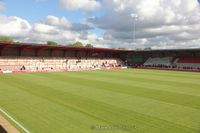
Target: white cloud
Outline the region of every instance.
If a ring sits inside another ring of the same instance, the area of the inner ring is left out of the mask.
[[[95,0],[60,0],[59,2],[60,6],[67,10],[84,10],[91,11],[99,9],[101,6],[100,2],[99,2]]]
[[[200,47],[199,35],[200,37],[200,8],[198,0],[136,0],[110,0],[105,2],[106,7],[110,9],[106,14],[100,17],[96,17],[88,19],[88,23],[89,22],[101,29],[105,30],[104,40],[113,41],[117,43],[109,43],[109,47],[117,47],[121,44],[125,47],[134,46],[135,48],[140,47],[147,47],[151,46],[154,48],[162,48],[170,47],[168,48],[196,47]],[[136,34],[136,40],[137,44],[133,43],[133,34],[134,30],[133,26],[134,20],[131,16],[132,13],[139,15],[136,22],[135,20],[136,26],[135,30]]]
[[[141,0],[140,4],[139,2],[138,5],[136,7],[137,10],[139,14],[140,14],[144,15],[142,16],[146,18],[155,17],[155,16],[157,12],[160,8],[161,4],[160,6],[160,0],[149,0],[151,1],[147,0]]]
[[[31,32],[29,41],[40,42],[47,41],[45,40],[50,40],[55,41],[59,43],[64,44],[72,42],[79,40],[85,40],[87,39],[88,31],[90,28],[88,25],[79,23],[74,23],[70,22],[67,18],[63,17],[61,18],[55,17],[57,16],[48,15],[44,20],[36,23],[34,25]]]
[[[49,25],[56,26],[63,28],[68,28],[72,26],[70,25],[72,25],[70,21],[64,17],[60,18],[50,15],[48,15],[45,20],[45,23]]]
[[[48,25],[40,23],[38,23],[34,24],[34,28],[33,26],[34,31],[41,33],[51,34],[56,33],[58,32],[57,28],[53,26]]]
[[[200,38],[199,40],[200,32],[200,7],[197,0],[104,0],[103,5],[101,5],[100,1],[94,0],[59,0],[62,7],[68,10],[95,10],[103,6],[109,9],[103,16],[90,18],[82,23],[75,23],[71,22],[65,17],[59,17],[48,15],[45,19],[32,24],[30,24],[27,20],[14,16],[4,16],[0,15],[0,35],[5,35],[10,36],[19,41],[34,42],[44,42],[48,40],[57,41],[58,43],[65,44],[76,41],[81,41],[92,44],[99,47],[113,47],[142,48],[146,47],[159,48],[191,48],[200,47]],[[95,26],[105,31],[104,35],[98,37],[92,30],[91,26]],[[139,18],[135,21],[136,25],[135,31],[136,35],[136,39],[133,39],[133,19],[131,16],[132,13],[137,14]],[[1,8],[1,1],[0,6]]]
[[[11,17],[4,16],[0,16],[0,35],[10,36],[14,36],[17,37],[26,35],[31,29],[31,25],[25,20],[15,16],[9,16]]]
[[[0,35],[6,36],[10,36],[16,40],[17,41],[27,42],[44,43],[49,40],[58,42],[58,43],[62,44],[66,44],[80,40],[84,42],[85,42],[89,43],[89,39],[90,40],[94,42],[96,36],[93,34],[88,32],[91,28],[88,25],[79,23],[75,23],[75,24],[71,22],[66,18],[65,17],[59,18],[55,16],[50,15],[45,18],[44,20],[40,21],[37,22],[31,25],[29,22],[21,18],[14,16],[1,16],[0,14]]]

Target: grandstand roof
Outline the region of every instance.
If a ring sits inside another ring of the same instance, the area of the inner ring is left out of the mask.
[[[136,50],[136,52],[155,52],[160,51],[158,52],[167,51],[200,51],[200,48],[191,48],[193,49],[190,48],[188,49],[159,49],[145,50]]]
[[[109,52],[118,53],[127,52],[128,50],[111,49],[107,48],[94,48],[82,47],[72,46],[68,46],[60,45],[52,46],[45,44],[40,44],[30,43],[26,43],[10,42],[0,42],[0,47],[13,48],[31,49],[40,49],[44,50],[46,49],[61,50],[78,51],[84,51],[101,52]]]
[[[28,43],[12,42],[0,42],[0,49],[1,47],[12,48],[17,48],[28,49],[32,49],[47,50],[45,49],[60,50],[77,51],[83,51],[100,52],[105,52],[122,53],[130,52],[139,53],[157,53],[161,52],[168,53],[172,53],[176,52],[181,53],[200,53],[200,48],[194,49],[165,49],[147,50],[122,50],[118,49],[102,48],[94,48],[80,47],[68,46],[60,45],[52,46],[45,44]]]
[[[193,53],[198,54],[200,54],[200,49],[198,48],[194,49],[161,49],[147,50],[142,50],[134,51],[135,53],[150,54],[155,53],[153,54],[158,53],[173,54],[178,54],[176,53],[185,54],[195,54]]]

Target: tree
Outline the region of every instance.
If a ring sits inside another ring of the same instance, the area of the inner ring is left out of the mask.
[[[148,48],[144,48],[144,50],[152,50],[152,48],[150,47],[146,47]]]
[[[13,39],[11,37],[5,36],[0,36],[0,42],[13,42]]]
[[[86,47],[89,48],[93,48],[93,45],[91,44],[86,44],[85,48]]]
[[[123,48],[118,48],[118,50],[126,50],[128,49],[121,47]]]
[[[59,45],[55,42],[53,41],[47,41],[47,45],[54,46]]]
[[[77,42],[73,44],[73,46],[82,47],[83,47],[83,46],[82,42],[77,41]]]
[[[137,48],[134,50],[138,51],[142,51],[144,49],[140,48]]]
[[[149,51],[153,49],[151,47],[147,47],[145,48],[136,48],[136,51]]]
[[[82,42],[76,41],[78,42],[76,42],[72,44],[67,45],[69,46],[79,47],[83,47],[83,46]]]

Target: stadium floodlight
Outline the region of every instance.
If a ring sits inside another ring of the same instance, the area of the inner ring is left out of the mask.
[[[138,15],[134,13],[132,13],[131,16],[133,19],[133,43],[136,43],[136,22],[138,18]]]

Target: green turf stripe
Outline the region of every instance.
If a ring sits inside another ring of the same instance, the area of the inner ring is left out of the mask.
[[[88,111],[92,114],[96,113],[97,117],[102,116],[99,118],[102,118],[109,122],[114,122],[116,123],[114,124],[119,124],[115,122],[118,122],[125,123],[123,122],[132,123],[137,123],[136,127],[139,128],[136,130],[140,131],[144,131],[146,130],[148,131],[152,129],[153,127],[154,131],[162,131],[165,129],[167,132],[167,127],[174,130],[175,131],[187,132],[192,131],[190,132],[194,132],[196,131],[179,125],[158,119],[153,118],[149,116],[135,112],[118,108],[114,106],[109,105],[94,101],[94,103],[89,99],[88,99],[78,96],[61,92],[56,91],[52,88],[49,88],[53,90],[46,89],[44,86],[40,86],[37,85],[39,88],[33,91],[31,91],[31,95],[33,93],[38,96],[39,95],[43,98],[48,99],[49,103],[50,101],[54,103],[56,105],[60,104],[58,105],[66,106],[72,108],[78,108],[77,110],[84,113],[84,114],[88,115]],[[41,87],[45,89],[44,94],[39,93],[38,90]],[[159,124],[161,123],[165,123],[165,125],[163,126]],[[161,128],[155,129],[158,125]],[[57,92],[58,93],[54,94],[50,92]],[[28,89],[28,92],[30,92],[30,89]],[[119,119],[120,117],[120,121],[116,121]],[[31,85],[30,83],[29,81],[29,85]],[[23,88],[23,90],[25,89],[27,88]],[[133,118],[130,116],[134,116]],[[57,105],[56,108],[58,108]],[[148,126],[148,127],[145,126],[149,125]],[[142,124],[137,124],[140,123]]]
[[[121,81],[122,80],[126,82],[127,81],[131,82],[131,84],[134,84],[138,86],[138,87],[142,86],[146,86],[148,89],[148,86],[154,85],[154,89],[163,90],[172,92],[188,94],[196,96],[200,96],[200,90],[198,85],[190,83],[183,83],[177,82],[173,80],[174,81],[167,81],[163,79],[160,79],[160,77],[155,78],[149,77],[141,77],[133,75],[128,74],[124,75],[125,74],[108,73],[104,73],[100,72],[102,73],[97,76],[99,77],[103,77],[105,80],[105,76],[107,79],[108,77],[113,79],[113,78],[117,79]],[[80,74],[82,75],[80,76],[88,76],[89,73],[89,76],[92,76],[91,73],[85,72]],[[171,78],[169,77],[164,77],[167,78]],[[92,74],[94,73],[93,71]],[[96,77],[95,74],[94,76]]]
[[[169,76],[163,75],[161,74],[163,73],[159,73],[159,75],[155,73],[147,74],[142,74],[132,73],[134,72],[130,73],[131,72],[127,73],[119,73],[111,71],[112,72],[104,71],[100,73],[97,71],[83,71],[82,73],[81,71],[79,75],[86,73],[93,74],[97,73],[99,75],[108,75],[112,76],[112,75],[117,77],[120,76],[128,78],[128,77],[131,78],[140,78],[144,80],[146,79],[147,81],[147,79],[154,80],[166,81],[174,83],[172,82],[175,82],[181,84],[189,84],[200,85],[199,81],[200,79],[200,74],[198,78],[196,78],[198,77],[194,78],[190,76],[187,76],[187,78],[181,77],[177,77],[179,78],[172,76],[174,75],[167,75]]]
[[[123,73],[127,73],[131,74],[132,73],[137,74],[135,73],[140,74],[150,75],[149,74],[153,75],[151,74],[155,75],[168,76],[179,77],[184,78],[188,78],[188,76],[192,78],[199,78],[200,74],[199,72],[192,72],[176,71],[160,70],[151,70],[145,69],[147,70],[143,69],[134,69],[134,71],[131,69],[127,69],[127,71],[123,71]]]
[[[167,91],[167,82],[172,83],[172,81],[166,81],[163,77],[170,78],[170,76],[167,76],[167,72],[163,72],[161,80],[157,79],[150,81],[144,80],[147,84],[142,84],[142,80],[141,76],[136,75],[135,79],[139,86],[135,85],[132,85],[131,77],[127,73],[143,72],[140,70],[120,70],[118,75],[116,71],[77,72],[57,73],[38,73],[28,74],[6,75],[0,75],[0,94],[2,95],[0,98],[0,105],[13,113],[18,119],[22,121],[35,132],[67,132],[93,132],[88,127],[92,124],[120,124],[124,123],[128,124],[132,123],[137,127],[131,132],[142,133],[153,133],[158,132],[173,133],[195,133],[199,132],[200,122],[199,110],[193,105],[199,105],[191,102],[198,102],[194,95],[195,90],[198,97],[198,88],[192,86],[193,82],[196,83],[196,79],[191,76],[191,80],[185,84],[191,84],[191,91],[190,93],[189,89],[182,94],[178,92],[181,88],[181,84],[175,85],[170,85],[176,88],[177,93]],[[188,102],[195,108],[191,108],[187,103],[183,106],[178,102],[176,104],[176,99],[185,101],[181,102]],[[160,87],[162,88],[156,90],[152,87],[149,87],[150,85]],[[189,98],[188,96],[192,97],[190,102],[189,99],[185,100],[182,97]],[[150,70],[146,74],[155,72]],[[142,75],[145,76],[146,69]],[[82,120],[82,122],[77,122],[77,120]],[[184,86],[186,90],[188,88]],[[40,127],[37,130],[36,127]]]
[[[191,109],[180,106],[176,106],[168,104],[166,106],[165,104],[167,103],[157,102],[159,101],[154,101],[152,102],[157,104],[152,104],[151,100],[148,99],[144,101],[146,102],[144,103],[149,103],[149,105],[152,105],[147,107],[151,108],[149,107],[155,107],[164,105],[162,108],[164,108],[161,110],[166,111],[164,110],[168,111],[165,109],[168,108],[169,105],[172,106],[168,109],[172,110],[171,109],[176,112],[178,112],[182,110],[186,110],[184,111],[188,113],[189,112],[193,115],[195,115],[192,118],[196,119],[197,122],[193,122],[196,123],[198,122],[199,118],[198,120],[199,115],[198,117],[199,112],[195,111]],[[133,101],[137,101],[137,102],[141,100],[142,100],[141,104],[142,103],[144,102],[143,99],[144,98],[140,98],[136,97],[136,99],[131,100]],[[169,118],[173,118],[172,119],[171,121],[175,121],[173,119],[177,119],[176,116],[172,116]],[[167,119],[165,117],[165,113],[168,113],[166,112],[163,112],[163,119]],[[54,76],[50,78],[57,77],[57,78],[59,77],[57,74],[57,76],[54,74],[50,74]],[[185,116],[185,114],[184,114],[179,114],[182,115],[177,117],[181,118]],[[113,95],[113,96],[116,95],[116,93],[113,94],[115,95],[111,94],[108,94],[112,96]],[[86,81],[88,82],[82,81],[85,83],[92,83],[90,82]],[[156,114],[147,114],[150,115],[158,115]],[[186,122],[187,122],[187,119],[183,120]],[[176,107],[179,107],[177,111],[176,108]],[[63,86],[65,86],[65,84],[60,85]],[[100,96],[100,99],[104,99],[106,98],[101,98]],[[59,80],[64,79],[66,78],[62,78]],[[79,82],[83,83],[81,81],[81,80]],[[136,104],[138,103],[134,103],[134,105]],[[142,110],[138,110],[138,112],[140,111]],[[188,125],[192,125],[192,123],[190,124]],[[80,85],[83,86],[83,84]],[[119,102],[123,102],[121,101],[119,101]],[[147,101],[150,101],[150,104],[149,102]],[[118,104],[118,103],[117,101],[117,106]],[[78,80],[73,80],[76,81]],[[130,105],[132,104],[127,104]],[[148,112],[143,112],[146,113]],[[82,93],[81,95],[83,95]],[[192,114],[191,112],[192,110]],[[95,91],[96,93],[96,90]],[[105,96],[105,93],[104,94]]]
[[[100,76],[90,76],[86,75],[82,76],[78,75],[65,75],[60,73],[58,77],[62,75],[65,77],[58,79],[61,80],[67,78],[71,79],[73,78],[75,82],[74,83],[74,84],[78,83],[75,81],[79,81],[79,82],[83,81],[83,85],[84,83],[93,86],[89,83],[94,82],[99,86],[103,86],[109,84],[110,84],[110,87],[106,87],[105,89],[115,91],[122,93],[132,94],[133,95],[140,96],[153,99],[180,105],[182,105],[194,108],[200,109],[200,102],[200,97],[198,96],[196,96],[184,94],[172,92],[169,92],[165,90],[161,90],[154,88],[157,87],[157,86],[153,84],[141,84],[141,85],[138,83],[132,84],[134,83],[121,79],[117,80],[115,79],[99,77]],[[51,77],[55,79],[57,78]],[[83,76],[84,78],[81,77]]]
[[[74,108],[79,108],[78,106],[76,107],[70,107],[66,108],[67,105],[63,106],[64,102],[62,100],[58,100],[62,103],[58,103],[54,98],[58,98],[60,93],[54,94],[56,93],[49,92],[50,93],[54,95],[48,95],[47,91],[46,90],[43,94],[39,91],[27,91],[27,88],[23,88],[23,86],[16,86],[16,83],[15,85],[15,89],[11,87],[11,91],[8,91],[9,87],[6,86],[6,90],[9,92],[6,96],[4,92],[5,99],[6,98],[8,95],[10,99],[6,99],[3,101],[6,102],[10,102],[10,104],[4,105],[0,105],[8,110],[11,110],[12,113],[20,119],[22,119],[20,121],[26,122],[31,125],[26,126],[33,130],[30,131],[32,131],[39,132],[45,129],[47,133],[48,132],[53,132],[59,131],[60,133],[63,129],[63,133],[64,133],[66,129],[74,132],[78,130],[80,128],[82,128],[87,131],[91,131],[90,128],[91,125],[96,123],[104,125],[109,124],[106,122],[107,123],[101,121],[100,119],[96,120],[97,117],[89,117],[82,114],[83,111],[74,111]],[[21,94],[19,98],[19,99],[14,100],[16,101],[14,103],[11,99],[14,97],[16,97],[16,93],[17,93]],[[20,117],[22,113],[25,117]],[[79,125],[79,127],[74,127],[74,125]],[[82,118],[82,121],[77,120]],[[67,126],[72,125],[72,128]],[[53,100],[49,98],[52,96]],[[16,91],[13,94],[12,91]],[[56,129],[54,130],[50,129],[53,128],[54,129]],[[36,94],[40,93],[40,95]],[[74,105],[76,104],[70,103]],[[89,123],[86,122],[89,121]],[[71,97],[66,97],[69,98]]]

